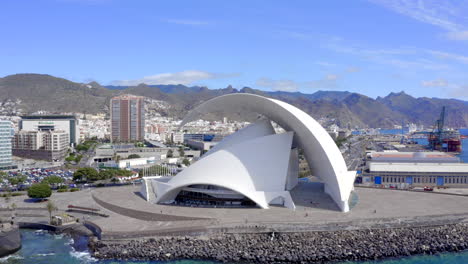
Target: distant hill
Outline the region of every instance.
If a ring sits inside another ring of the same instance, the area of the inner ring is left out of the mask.
[[[0,103],[9,100],[21,100],[20,108],[27,112],[42,110],[53,112],[85,112],[89,113],[108,112],[108,105],[111,97],[123,93],[129,93],[167,102],[172,107],[161,110],[163,115],[182,117],[191,109],[205,101],[217,96],[233,93],[252,93],[282,100],[298,107],[316,118],[326,117],[335,121],[339,126],[380,127],[391,127],[405,122],[411,122],[428,126],[432,125],[438,117],[443,106],[447,107],[446,125],[456,127],[468,127],[468,102],[454,99],[423,98],[415,98],[403,92],[397,93],[391,93],[387,96],[374,99],[358,93],[353,93],[346,91],[320,91],[310,94],[306,94],[298,92],[271,92],[245,87],[239,90],[231,86],[221,89],[208,89],[207,87],[195,86],[190,87],[182,85],[150,85],[142,84],[135,86],[102,86],[98,83],[94,82],[86,84],[72,82],[65,79],[41,74],[16,74],[0,78]],[[225,116],[233,118],[240,118],[231,113],[215,113],[210,118]]]
[[[403,92],[398,93],[391,93],[387,96],[383,98],[379,97],[377,101],[387,106],[395,112],[400,114],[405,117],[408,121],[416,123],[420,122],[424,124],[433,124],[440,114],[442,107],[446,105],[446,123],[451,126],[456,127],[467,127],[468,121],[467,103],[468,102],[454,99],[445,99],[421,97],[422,98],[415,98]]]
[[[93,83],[88,85],[72,82],[65,79],[42,74],[16,74],[0,78],[0,101],[11,99],[18,99],[22,100],[21,107],[26,112],[31,112],[40,110],[44,110],[56,112],[71,112],[75,111],[84,112],[101,112],[106,110],[106,103],[113,93],[109,89],[102,87],[97,83]]]

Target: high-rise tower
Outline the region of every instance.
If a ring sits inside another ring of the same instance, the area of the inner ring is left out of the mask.
[[[144,140],[145,115],[144,104],[144,98],[142,97],[130,95],[121,95],[111,99],[110,105],[111,127],[111,138],[112,142],[131,142]]]

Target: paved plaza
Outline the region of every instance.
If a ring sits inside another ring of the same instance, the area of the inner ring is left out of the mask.
[[[400,220],[404,219],[445,217],[451,215],[468,217],[468,196],[447,195],[427,192],[414,192],[384,189],[356,188],[354,193],[357,203],[349,213],[342,213],[328,196],[323,191],[322,183],[302,182],[291,193],[297,207],[295,211],[283,207],[273,206],[269,209],[251,208],[206,208],[151,204],[145,201],[139,194],[140,185],[131,186],[88,189],[72,193],[54,193],[51,199],[57,206],[59,210],[56,214],[66,211],[68,205],[83,206],[97,209],[110,217],[104,217],[79,213],[71,213],[83,220],[89,220],[100,226],[106,235],[121,235],[125,234],[143,236],[153,232],[183,230],[205,230],[210,228],[252,226],[272,226],[276,225],[299,226],[329,225],[335,223],[364,223]],[[17,207],[17,220],[27,222],[46,222],[49,215],[45,209],[45,203],[31,203],[23,196],[12,198],[9,204],[15,203]]]
[[[280,206],[271,206],[269,210],[254,208],[208,208],[150,204],[138,195],[139,187],[130,186],[117,188],[96,189],[92,192],[95,197],[121,207],[148,212],[152,212],[180,216],[216,219],[225,223],[234,222],[242,222],[246,219],[250,222],[268,223],[283,222],[295,222],[299,223],[322,222],[375,218],[398,217],[409,217],[433,215],[461,214],[468,213],[468,197],[462,196],[446,195],[423,192],[413,192],[393,190],[385,190],[365,188],[356,188],[355,192],[358,200],[356,206],[348,213],[342,213],[329,197],[323,191],[322,183],[302,182],[291,192],[297,207],[295,211]]]

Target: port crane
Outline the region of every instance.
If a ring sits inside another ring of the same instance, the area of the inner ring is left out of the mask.
[[[428,132],[424,132],[424,131],[413,133],[413,135],[418,134],[422,134],[427,135],[428,142],[428,146],[432,151],[436,150],[440,151],[453,152],[461,152],[461,138],[458,130],[454,130],[444,129],[445,125],[446,112],[446,108],[447,107],[443,106],[439,117],[436,121],[434,125],[433,130]]]
[[[439,145],[441,149],[442,148],[444,143],[443,136],[443,130],[445,122],[445,115],[446,107],[444,106],[443,105],[442,110],[439,118],[436,122],[433,130],[429,135],[429,142],[431,150],[436,150]]]

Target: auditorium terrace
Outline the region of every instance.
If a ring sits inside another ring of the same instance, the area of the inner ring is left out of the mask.
[[[299,149],[301,149],[313,175],[319,178],[323,183],[323,191],[328,194],[341,211],[346,212],[350,210],[349,201],[356,173],[348,170],[342,155],[335,143],[324,128],[308,114],[297,108],[282,101],[251,94],[229,94],[211,99],[192,110],[182,121],[180,127],[199,119],[205,114],[223,111],[238,113],[240,108],[243,112],[255,113],[261,116],[257,121],[225,138],[206,153],[196,162],[175,176],[170,177],[160,176],[144,177],[141,193],[149,203],[176,204],[195,202],[222,207],[238,206],[243,207],[253,206],[268,209],[270,205],[283,206],[294,210],[296,206],[290,192],[298,185],[299,157]],[[275,133],[271,120],[284,129],[285,133]]]

